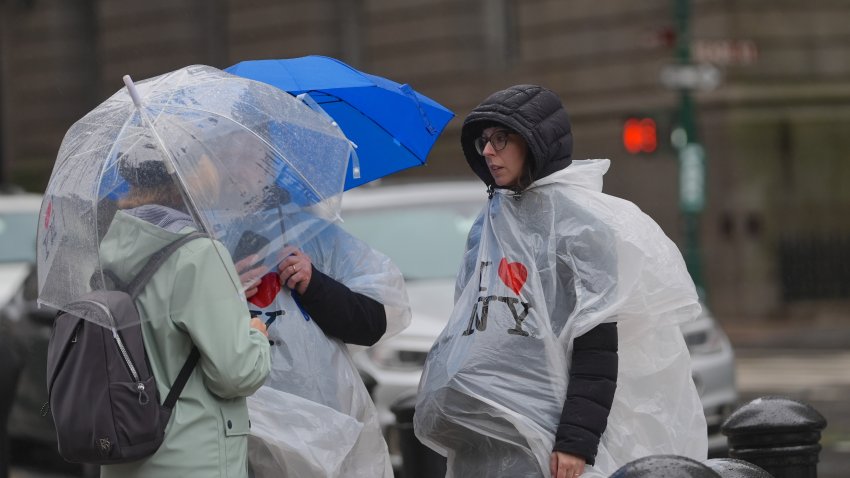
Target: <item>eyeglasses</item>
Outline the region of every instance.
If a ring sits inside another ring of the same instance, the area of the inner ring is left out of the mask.
[[[480,136],[474,140],[474,146],[479,155],[484,155],[484,150],[488,142],[490,143],[495,151],[501,151],[507,146],[508,136],[516,133],[505,130],[497,130],[489,136]]]

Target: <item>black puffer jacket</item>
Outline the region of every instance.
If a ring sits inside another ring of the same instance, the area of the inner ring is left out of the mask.
[[[571,162],[573,141],[569,117],[557,95],[548,89],[533,85],[518,85],[492,94],[471,112],[464,121],[461,136],[462,147],[466,158],[473,171],[489,186],[496,186],[483,157],[477,153],[473,143],[483,130],[494,125],[502,125],[520,134],[528,145],[531,180],[537,180],[569,166]],[[574,340],[569,383],[566,400],[556,434],[554,450],[581,456],[590,464],[594,462],[601,436],[606,427],[615,390],[618,366],[617,346],[618,340],[616,323],[600,325]]]

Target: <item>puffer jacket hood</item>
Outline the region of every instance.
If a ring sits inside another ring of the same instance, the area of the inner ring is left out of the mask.
[[[570,165],[571,161],[573,142],[570,119],[559,98],[555,93],[543,87],[534,85],[516,85],[491,95],[469,113],[463,124],[461,135],[461,144],[467,161],[474,172],[489,186],[495,185],[483,156],[478,154],[474,146],[474,140],[481,135],[482,131],[496,122],[520,134],[526,141],[529,153],[527,159],[532,162],[532,180],[543,178]]]

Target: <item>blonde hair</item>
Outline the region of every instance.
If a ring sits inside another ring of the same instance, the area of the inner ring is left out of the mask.
[[[156,204],[165,206],[180,210],[184,210],[183,199],[178,188],[174,183],[158,185],[153,187],[146,187],[131,185],[129,193],[124,197],[118,200],[117,205],[118,209],[130,209],[149,204]]]
[[[221,190],[221,177],[218,169],[210,157],[206,154],[202,154],[198,160],[191,174],[186,178],[187,188],[193,196],[203,196],[203,203],[208,204],[217,202],[219,198]]]

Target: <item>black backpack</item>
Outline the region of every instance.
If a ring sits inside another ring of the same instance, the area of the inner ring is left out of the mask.
[[[124,288],[114,279],[116,290],[98,290],[88,293],[71,303],[57,315],[48,347],[47,362],[47,380],[49,407],[52,412],[57,434],[59,452],[68,462],[103,464],[127,463],[152,455],[161,445],[172,410],[200,356],[197,346],[193,348],[164,402],[160,405],[158,388],[150,367],[144,345],[140,318],[134,302],[159,267],[182,245],[207,234],[195,232],[182,237],[153,254],[137,276]]]

